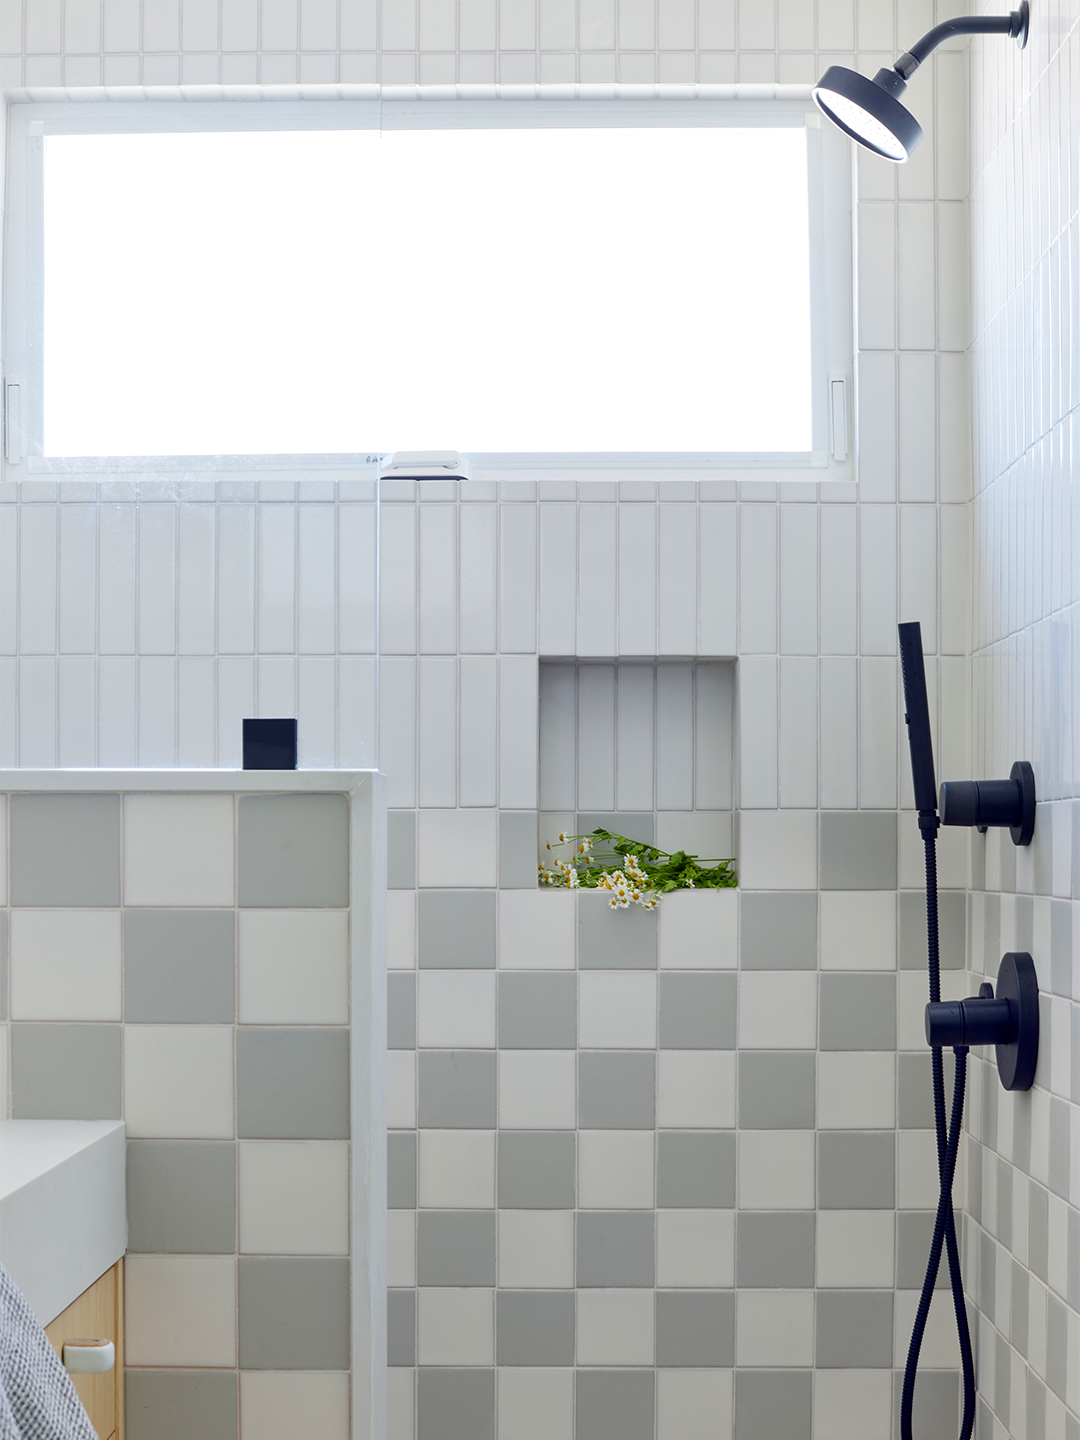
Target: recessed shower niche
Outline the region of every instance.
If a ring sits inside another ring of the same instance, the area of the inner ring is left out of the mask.
[[[540,663],[540,848],[561,833],[580,833],[601,826],[668,850],[685,849],[709,859],[732,855],[735,662],[709,659],[667,660],[550,660]]]

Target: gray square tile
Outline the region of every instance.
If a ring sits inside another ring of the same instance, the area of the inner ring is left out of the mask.
[[[900,1211],[897,1215],[897,1251],[896,1288],[921,1290],[931,1245],[936,1213],[929,1211]],[[936,1289],[948,1288],[949,1281],[947,1265],[943,1259],[937,1278]],[[961,1232],[962,1210],[954,1206],[957,1235]]]
[[[0,1020],[6,1020],[8,1016],[8,918],[6,910],[1,910],[0,915]]]
[[[912,1431],[921,1440],[954,1440],[959,1430],[959,1376],[957,1372],[923,1369],[919,1374],[915,1392],[912,1416]],[[894,1371],[893,1392],[894,1436],[900,1434],[900,1406],[902,1393],[903,1373]],[[1030,1426],[1027,1431],[1028,1440],[1033,1440]]]
[[[347,1139],[349,1135],[349,1031],[343,1028],[296,1029],[272,1027],[241,1027],[237,1033],[237,1112],[238,1134],[241,1138],[308,1139]]]
[[[1035,1181],[1031,1181],[1029,1187],[1029,1230],[1028,1259],[1031,1270],[1041,1279],[1048,1281],[1049,1220],[1049,1196],[1047,1190]]]
[[[498,1135],[498,1204],[500,1208],[548,1209],[573,1209],[575,1204],[575,1136],[574,1132],[504,1131]]]
[[[817,969],[818,901],[815,893],[786,894],[774,892],[762,893],[743,892],[740,898],[740,965],[744,970]]]
[[[654,1213],[635,1211],[631,1212],[579,1212],[576,1217],[576,1279],[578,1287],[619,1288],[651,1287],[654,1283]]]
[[[419,1124],[426,1128],[496,1128],[496,1057],[494,1052],[458,1051],[421,1051],[418,1056],[418,1098]]]
[[[740,1370],[736,1372],[735,1393],[735,1440],[801,1440],[811,1440],[812,1376],[810,1371],[772,1371]]]
[[[1068,1200],[1070,1192],[1070,1107],[1067,1101],[1051,1096],[1049,1122],[1049,1157],[1048,1180],[1050,1190],[1061,1198]]]
[[[1052,900],[1051,906],[1051,986],[1053,993],[1061,997],[1071,997],[1080,1000],[1080,994],[1073,993],[1072,970],[1073,935],[1072,930],[1072,907],[1067,900]]]
[[[1011,1266],[1011,1299],[1009,1329],[1011,1342],[1020,1354],[1027,1358],[1029,1347],[1030,1276],[1026,1268],[1014,1259]]]
[[[656,1362],[658,1366],[687,1367],[731,1367],[734,1363],[735,1321],[735,1296],[733,1292],[658,1292],[656,1299]]]
[[[819,1048],[826,1051],[855,1051],[894,1050],[896,1045],[896,980],[893,974],[823,973],[820,978]]]
[[[419,1285],[476,1286],[494,1286],[496,1274],[496,1213],[492,1210],[471,1212],[463,1211],[442,1212],[421,1210],[418,1214],[418,1281]]]
[[[608,899],[600,892],[580,892],[578,902],[578,963],[581,970],[611,969],[626,970],[647,970],[657,968],[657,913],[634,905],[625,910],[612,908]]]
[[[1002,1335],[997,1334],[995,1338],[994,1375],[994,1409],[999,1416],[1009,1417],[1011,1410],[1011,1351],[1009,1343]]]
[[[613,812],[578,812],[576,819],[576,833],[590,834],[597,829],[603,829],[639,842],[651,844],[655,843],[655,817],[652,811],[617,811]]]
[[[734,1049],[736,1041],[736,1011],[737,977],[733,974],[675,973],[663,973],[659,978],[659,1043],[661,1049]]]
[[[229,1141],[130,1140],[127,1146],[128,1251],[136,1253],[232,1254],[236,1249],[236,1146]]]
[[[391,1132],[388,1137],[387,1203],[389,1209],[414,1209],[417,1202],[417,1143],[415,1132],[397,1133]]]
[[[1066,1300],[1074,1310],[1080,1310],[1080,1211],[1070,1207],[1067,1219],[1068,1232],[1067,1249]]]
[[[417,821],[416,812],[412,810],[388,812],[387,864],[388,874],[387,884],[389,889],[413,889],[416,885],[416,843]]]
[[[816,1218],[813,1213],[763,1213],[740,1211],[737,1216],[736,1241],[736,1283],[739,1287],[760,1288],[808,1289],[813,1287],[815,1279],[815,1242]]]
[[[653,1440],[655,1378],[652,1370],[580,1370],[577,1375],[576,1394],[576,1435],[579,1440]]]
[[[120,901],[119,795],[15,794],[10,797],[10,890],[12,906],[116,907]]]
[[[1026,1432],[1027,1440],[1046,1440],[1046,1411],[1047,1393],[1045,1387],[1034,1371],[1029,1368],[1027,1372],[1026,1417]]]
[[[447,968],[452,969],[495,968],[496,949],[495,891],[452,891],[420,890],[418,898],[418,947],[420,968]]]
[[[739,1127],[745,1129],[814,1129],[815,1123],[816,1057],[814,1053],[796,1054],[789,1052],[744,1052],[739,1055],[738,1089],[739,1099]]]
[[[318,1258],[239,1258],[239,1364],[241,1369],[318,1370],[348,1371],[350,1364],[350,1265],[348,1259]]]
[[[518,1292],[502,1290],[497,1293],[496,1318],[496,1358],[499,1365],[526,1366],[573,1366],[575,1355],[575,1299],[572,1291],[534,1291]]]
[[[423,1367],[419,1369],[417,1393],[417,1440],[494,1440],[495,1428],[494,1369],[458,1369]]]
[[[498,982],[498,1043],[501,1048],[572,1049],[576,1046],[577,982],[574,973],[522,973],[501,973]]]
[[[902,891],[899,897],[899,969],[925,970],[927,966],[927,930],[925,892],[921,891]],[[943,969],[965,969],[967,953],[967,898],[965,892],[941,891],[938,898],[940,964]]]
[[[898,1127],[905,1129],[933,1129],[934,1123],[931,1051],[927,1049],[919,1052],[898,1054]],[[946,1104],[950,1103],[953,1081],[954,1059],[951,1051],[942,1051]]]
[[[735,1203],[735,1163],[736,1139],[733,1133],[669,1132],[658,1134],[657,1153],[657,1207],[662,1208],[732,1208]]]
[[[1064,1402],[1067,1397],[1069,1364],[1068,1325],[1068,1315],[1065,1305],[1051,1291],[1047,1298],[1047,1333],[1046,1378],[1049,1388]]]
[[[226,911],[128,910],[124,913],[124,1018],[130,1022],[171,1023],[232,1023],[235,1015],[235,975],[234,912]]]
[[[649,1052],[580,1052],[578,1059],[578,1123],[582,1129],[652,1129],[655,1123],[655,1055]]]
[[[895,890],[897,883],[897,818],[895,812],[847,812],[822,812],[820,821],[821,888],[827,890]]]
[[[536,810],[499,812],[499,886],[503,889],[536,889],[538,881],[538,823]]]
[[[821,1368],[891,1369],[893,1352],[893,1291],[820,1291],[816,1298],[816,1365]]]
[[[13,1118],[36,1119],[121,1119],[121,1026],[108,1024],[16,1024],[11,1025],[11,1112]]]
[[[349,903],[349,803],[344,795],[327,794],[249,795],[238,800],[238,881],[239,903],[242,907],[296,908],[301,907],[345,908]]]
[[[410,1367],[416,1364],[416,1290],[389,1290],[387,1297],[387,1364],[392,1367]]]
[[[895,1203],[895,1142],[893,1133],[836,1132],[818,1134],[818,1206],[822,1209],[891,1209]]]
[[[416,1045],[416,982],[414,973],[392,973],[387,974],[387,1045],[390,1050],[405,1050],[414,1049]]]
[[[235,1373],[188,1371],[127,1370],[125,1374],[125,1440],[193,1440],[236,1440],[238,1433],[238,1406],[237,1377]]]

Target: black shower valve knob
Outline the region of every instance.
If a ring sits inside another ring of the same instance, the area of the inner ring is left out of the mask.
[[[978,996],[952,1001],[929,1002],[925,1010],[925,1034],[930,1047],[968,1047],[974,1045],[995,1045],[998,1073],[1006,1090],[1029,1090],[1034,1080],[1039,1044],[1039,992],[1034,962],[1028,952],[1009,952],[1001,961],[996,989],[989,983],[982,983]]]
[[[1009,780],[941,782],[938,805],[941,824],[953,826],[973,826],[984,832],[989,827],[1008,827],[1014,844],[1028,846],[1034,833],[1036,795],[1033,769],[1028,761],[1017,761],[1012,767]]]

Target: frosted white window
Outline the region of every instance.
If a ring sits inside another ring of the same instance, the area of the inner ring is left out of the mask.
[[[49,135],[44,141],[44,455],[54,456],[328,453],[454,448],[464,452],[807,452],[811,451],[811,324],[806,131],[798,127],[368,130],[252,133]]]

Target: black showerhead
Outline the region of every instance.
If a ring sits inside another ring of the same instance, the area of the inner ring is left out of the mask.
[[[920,626],[917,621],[898,625],[905,704],[905,718],[908,728],[913,784],[916,808],[920,813],[920,828],[924,816],[932,817],[935,831],[937,800],[933,753]]]

